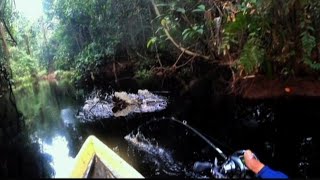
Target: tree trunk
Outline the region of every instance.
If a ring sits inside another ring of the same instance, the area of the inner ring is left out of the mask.
[[[47,37],[47,32],[43,21],[42,20],[41,25],[42,31],[44,40],[45,48],[46,53],[49,54],[49,47]],[[47,69],[48,73],[49,74],[53,72],[53,60],[50,58],[47,59],[48,63]]]
[[[25,34],[24,37],[26,45],[27,50],[27,54],[31,56],[31,51],[30,47],[29,38],[27,34]]]
[[[9,57],[9,52],[8,45],[6,39],[5,32],[2,22],[0,22],[0,36],[2,43],[2,45],[5,57]]]

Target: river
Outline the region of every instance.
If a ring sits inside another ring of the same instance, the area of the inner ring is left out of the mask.
[[[125,117],[116,117],[85,123],[79,121],[75,116],[80,108],[84,103],[85,98],[82,92],[76,91],[72,86],[55,82],[41,81],[38,85],[20,90],[15,92],[18,106],[26,118],[26,123],[31,132],[31,138],[41,144],[41,151],[49,155],[48,159],[54,172],[51,177],[58,178],[68,177],[71,170],[74,159],[82,144],[89,135],[95,135],[146,177],[193,177],[197,178],[206,177],[202,174],[195,174],[192,170],[193,162],[198,161],[212,161],[217,155],[212,148],[193,132],[187,129],[182,125],[171,120],[174,117],[196,128],[226,153],[229,154],[240,149],[252,149],[265,163],[283,171],[294,177],[317,177],[316,172],[319,166],[319,137],[315,123],[320,118],[319,111],[320,105],[319,100],[303,98],[299,100],[281,99],[261,101],[247,101],[227,96],[215,104],[205,94],[186,99],[175,97],[170,97],[169,107],[165,110],[160,112],[130,115]],[[135,139],[139,139],[139,144],[132,143]]]

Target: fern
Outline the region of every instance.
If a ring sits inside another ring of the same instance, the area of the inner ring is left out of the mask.
[[[313,61],[309,58],[308,58],[304,60],[304,63],[308,65],[308,66],[314,70],[315,70],[319,71],[320,69],[320,63],[317,63]]]
[[[311,35],[308,31],[303,31],[305,32],[301,33],[301,39],[304,52],[303,57],[303,59],[304,63],[308,65],[311,69],[316,70],[320,70],[320,63],[315,63],[317,62],[312,61],[310,57],[311,57],[312,50],[316,47],[316,41],[315,37]]]
[[[244,69],[247,74],[253,73],[260,65],[263,61],[265,54],[265,50],[261,48],[261,44],[260,40],[254,37],[251,37],[246,43],[240,56],[240,58],[239,60]]]
[[[249,16],[242,14],[244,13],[239,13],[236,17],[235,21],[233,22],[228,22],[225,27],[223,31],[222,43],[218,49],[218,54],[221,54],[222,51],[224,55],[225,55],[232,45],[240,45],[239,38],[238,40],[239,34],[239,32],[243,33],[246,32],[248,26],[250,21],[249,18]]]

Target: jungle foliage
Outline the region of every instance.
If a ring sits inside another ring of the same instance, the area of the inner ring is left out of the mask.
[[[72,0],[44,0],[44,6],[46,15],[45,20],[48,33],[47,42],[46,63],[55,69],[68,70],[75,71],[75,82],[87,81],[89,74],[98,75],[103,65],[111,62],[115,62],[115,57],[125,59],[132,59],[136,57],[138,52],[140,54],[145,54],[146,50],[146,42],[151,33],[150,24],[151,19],[150,10],[148,6],[148,1],[144,0],[134,0],[112,1],[96,0],[92,1]]]
[[[244,70],[244,74],[252,74],[261,73],[276,76],[297,76],[314,72],[319,71],[319,37],[317,37],[319,33],[319,24],[316,22],[319,15],[319,1],[292,0],[286,1],[277,1],[269,0],[265,1],[253,0],[246,0],[237,5],[237,11],[232,21],[227,22],[224,30],[225,48],[230,53],[235,53],[239,60],[236,66],[239,71]],[[237,47],[234,50],[230,46]]]
[[[2,20],[12,33],[7,35],[6,39],[13,37],[12,43],[3,43],[3,53],[8,53],[10,48],[11,65],[16,83],[31,82],[27,77],[40,77],[44,70],[51,74],[54,70],[70,71],[74,82],[81,86],[95,80],[98,76],[104,76],[105,67],[111,64],[118,65],[125,61],[131,62],[135,77],[139,79],[147,79],[154,75],[165,76],[179,74],[192,73],[194,66],[194,62],[202,62],[230,68],[233,73],[233,78],[241,78],[261,74],[270,78],[281,77],[287,78],[312,75],[317,77],[320,68],[319,55],[319,32],[320,26],[317,20],[319,16],[320,4],[317,0],[291,0],[287,1],[265,0],[245,0],[241,1],[233,0],[218,1],[190,0],[186,1],[178,0],[171,1],[163,0],[124,0],[120,1],[110,0],[94,0],[90,1],[74,0],[43,0],[44,16],[36,22],[30,22],[11,8],[2,13],[12,14],[12,16],[3,16]],[[117,79],[116,69],[111,71]],[[11,48],[10,44],[18,44]]]
[[[14,29],[19,48],[13,49],[13,59],[20,59],[25,65],[18,66],[13,63],[13,70],[18,73],[31,71],[38,72],[45,69],[50,73],[56,70],[73,71],[73,80],[80,86],[96,79],[95,77],[102,76],[108,64],[118,64],[124,61],[133,62],[134,73],[136,78],[147,79],[156,74],[163,76],[178,74],[184,72],[192,72],[194,62],[203,62],[220,66],[228,66],[233,73],[233,79],[261,74],[270,78],[281,77],[287,78],[308,75],[317,76],[320,68],[319,59],[319,30],[320,26],[318,22],[320,5],[317,0],[291,0],[287,1],[265,0],[248,0],[238,1],[234,0],[218,1],[190,0],[186,1],[178,0],[173,1],[159,0],[124,0],[120,1],[110,0],[106,1],[102,0],[85,1],[77,0],[43,0],[45,15],[36,22],[32,24],[16,13],[12,21],[15,22]],[[32,64],[35,69],[28,68]],[[112,70],[116,78],[115,68]]]
[[[169,33],[179,46],[176,46],[184,55],[188,55],[190,60],[194,60],[190,57],[198,57],[203,60],[223,65],[227,64],[233,70],[237,77],[241,77],[258,74],[262,74],[272,77],[277,77],[281,76],[288,77],[317,73],[319,69],[319,24],[317,20],[319,13],[319,1],[292,0],[286,1],[264,0],[246,0],[242,1],[171,1],[173,2],[158,1],[157,6],[160,12],[156,18],[158,26],[155,36],[150,38],[148,45],[167,43],[168,38],[174,44],[173,40],[167,37]],[[187,54],[187,49],[191,52]]]

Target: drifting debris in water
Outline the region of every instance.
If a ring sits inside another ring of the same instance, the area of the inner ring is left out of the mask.
[[[100,91],[94,92],[89,96],[85,102],[85,104],[82,108],[77,117],[83,121],[88,121],[92,120],[109,118],[113,116],[118,117],[122,116],[126,116],[131,113],[143,113],[159,111],[164,110],[167,106],[167,100],[165,97],[153,94],[147,90],[138,90],[137,94],[122,92],[115,92],[112,94],[107,94],[103,95]]]

